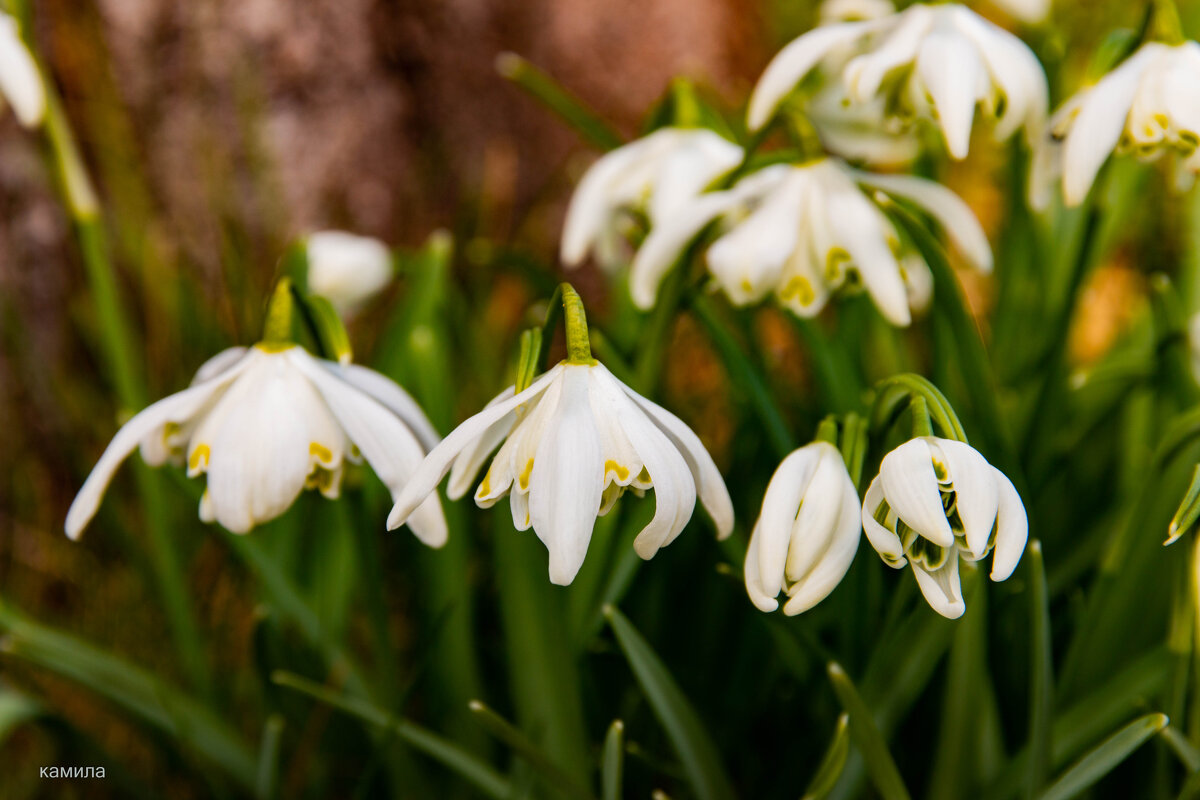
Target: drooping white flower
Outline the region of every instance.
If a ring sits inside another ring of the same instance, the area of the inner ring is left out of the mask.
[[[910,164],[920,153],[920,142],[913,129],[887,116],[884,98],[878,97],[863,103],[849,101],[844,86],[833,84],[820,91],[813,97],[805,110],[817,133],[823,147],[830,153],[854,162],[861,162],[876,167],[895,168]]]
[[[330,230],[313,233],[307,239],[306,248],[308,264],[307,283],[309,292],[327,298],[338,313],[344,316],[351,314],[391,282],[393,275],[391,253],[384,243],[376,239],[339,231]]]
[[[736,167],[744,156],[741,148],[708,129],[663,128],[604,155],[591,166],[580,182],[571,200],[565,220],[560,253],[561,260],[568,267],[579,266],[591,253],[603,268],[613,270],[627,261],[623,254],[623,231],[627,226],[630,213],[644,213],[652,226],[670,218],[679,207],[701,192],[718,177]]]
[[[27,128],[39,125],[44,117],[46,101],[44,88],[36,62],[21,37],[17,20],[0,11],[0,94],[12,108],[20,124]]]
[[[772,477],[765,494],[760,515],[751,536],[744,567],[745,582],[750,599],[761,611],[774,611],[778,606],[777,596],[781,591],[789,595],[783,613],[794,615],[810,609],[826,597],[844,577],[857,551],[861,532],[861,507],[855,487],[840,453],[831,443],[818,441],[796,450],[784,459]]]
[[[748,108],[748,125],[753,131],[765,126],[787,95],[811,72],[821,66],[826,73],[839,75],[852,102],[865,102],[883,96],[890,114],[904,121],[919,117],[937,121],[951,157],[959,159],[966,157],[977,106],[993,122],[996,141],[1004,141],[1022,127],[1032,143],[1045,120],[1048,91],[1044,72],[1032,51],[1020,40],[959,4],[931,5],[917,4],[888,17],[820,26],[797,38],[777,54],[756,85]]]
[[[886,455],[864,498],[861,521],[868,540],[888,565],[898,569],[910,563],[921,591],[934,610],[949,618],[958,618],[965,610],[959,575],[959,561],[977,562],[994,552],[990,579],[1001,582],[1011,575],[1024,552],[1029,530],[1024,504],[1007,476],[990,465],[974,448],[960,441],[924,436],[910,440]]]
[[[549,551],[549,580],[562,586],[571,583],[583,562],[597,516],[606,514],[624,491],[655,490],[655,516],[635,539],[634,548],[646,560],[677,537],[690,519],[698,496],[722,538],[732,532],[733,510],[723,479],[698,437],[677,417],[629,389],[602,365],[561,362],[517,394],[510,388],[482,411],[465,421],[428,455],[397,500],[388,521],[389,528],[401,525],[453,467],[452,496],[463,493],[493,447],[500,446],[474,496],[478,506],[488,507],[507,494],[515,527],[521,531],[532,527]]]
[[[1053,114],[1035,152],[1030,181],[1030,202],[1037,208],[1046,207],[1056,183],[1061,179],[1063,198],[1069,207],[1084,201],[1102,165],[1113,153],[1134,155],[1143,160],[1155,160],[1167,152],[1175,155],[1176,180],[1181,189],[1190,186],[1200,166],[1200,43],[1189,41],[1173,46],[1156,41],[1145,44],[1096,84],[1073,95]]]
[[[650,232],[636,256],[631,272],[631,294],[638,307],[649,308],[655,303],[659,283],[694,236],[716,219],[721,233],[706,252],[706,263],[715,281],[736,305],[758,302],[773,293],[788,308],[802,317],[819,313],[834,290],[861,283],[885,318],[899,326],[911,321],[908,278],[928,287],[928,276],[907,274],[914,263],[925,266],[918,256],[901,252],[901,240],[892,224],[864,190],[873,189],[913,202],[931,215],[972,265],[987,272],[992,266],[991,248],[976,218],[961,199],[940,184],[913,176],[879,175],[852,170],[838,160],[826,158],[801,165],[774,165],[745,177],[728,190],[702,194]]]
[[[365,459],[395,498],[438,437],[418,405],[403,389],[383,375],[361,366],[340,364],[316,358],[297,345],[258,345],[223,351],[200,368],[191,387],[162,399],[138,413],[117,432],[72,504],[64,526],[70,538],[78,538],[95,513],[106,488],[121,463],[139,444],[143,460],[155,467],[170,461],[186,463],[189,476],[207,475],[207,486],[200,503],[200,518],[240,534],[285,512],[305,488],[319,489],[328,498],[338,497],[345,464]],[[446,541],[447,528],[437,496],[427,498],[409,519],[409,526],[424,543],[438,548]]]

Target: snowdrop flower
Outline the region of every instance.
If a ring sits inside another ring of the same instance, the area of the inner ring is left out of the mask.
[[[1188,41],[1174,46],[1156,42],[1148,42],[1096,84],[1075,94],[1053,115],[1035,153],[1030,182],[1030,202],[1036,208],[1044,208],[1049,201],[1055,183],[1061,179],[1063,198],[1069,207],[1084,201],[1102,165],[1114,151],[1119,154],[1131,153],[1144,160],[1154,160],[1169,152],[1176,156],[1176,177],[1180,188],[1188,188],[1200,168],[1200,43]]]
[[[744,156],[741,148],[708,129],[665,128],[607,153],[592,165],[581,180],[570,202],[564,225],[560,256],[565,266],[576,267],[592,253],[602,267],[612,271],[627,261],[622,252],[625,231],[631,213],[645,213],[652,227],[669,218],[682,205],[704,190],[713,181],[739,164]]]
[[[806,33],[787,45],[770,63],[753,91],[748,110],[748,126],[755,131],[766,125],[787,95],[812,71],[823,65],[827,72],[838,74],[851,100],[862,103],[882,96],[891,115],[906,121],[919,117],[937,121],[951,157],[962,160],[967,154],[977,105],[994,123],[994,137],[1001,142],[1023,127],[1031,142],[1040,131],[1046,112],[1048,91],[1044,72],[1032,51],[1017,38],[959,4],[933,5],[916,4],[896,14],[881,18],[824,25]]]
[[[217,522],[232,532],[243,533],[284,513],[305,488],[317,489],[328,498],[338,497],[345,463],[366,460],[395,497],[439,438],[416,402],[393,381],[367,368],[318,359],[297,345],[271,343],[225,350],[200,368],[192,385],[145,408],[122,427],[106,449],[71,506],[65,524],[67,535],[76,540],[95,513],[105,490],[122,461],[139,445],[143,459],[153,467],[172,461],[186,463],[189,477],[207,474],[207,485],[200,503],[200,519]],[[438,548],[446,541],[447,528],[437,496],[426,499],[409,519],[409,526],[424,543]]]
[[[0,11],[0,93],[10,106],[22,126],[29,128],[39,125],[44,117],[46,102],[44,88],[36,62],[21,37],[17,21],[9,15]]]
[[[1024,551],[1028,534],[1027,516],[1021,499],[1009,479],[964,442],[923,435],[908,441],[887,455],[864,497],[862,520],[867,538],[887,564],[898,569],[910,563],[921,591],[934,610],[948,618],[958,618],[966,611],[959,578],[959,561],[978,562],[994,551],[990,579],[1002,582],[1012,574]]]
[[[763,502],[760,517],[752,533],[744,567],[747,591],[753,603],[761,610],[769,612],[778,608],[777,595],[782,591],[789,595],[783,613],[794,615],[810,609],[826,597],[844,577],[857,551],[861,530],[861,507],[856,489],[840,452],[829,442],[817,441],[795,451],[782,461],[770,481]]]
[[[313,233],[308,237],[306,246],[308,263],[307,282],[309,292],[327,298],[341,316],[350,315],[391,282],[393,274],[391,253],[385,244],[376,239],[333,230]]]
[[[461,495],[492,449],[501,444],[474,496],[478,506],[489,507],[508,494],[514,526],[520,531],[532,527],[549,552],[549,577],[554,584],[570,585],[583,562],[597,516],[606,514],[623,492],[655,490],[656,515],[634,540],[635,551],[645,560],[673,541],[689,521],[698,496],[723,539],[732,532],[733,510],[723,479],[696,434],[674,415],[631,390],[594,359],[585,363],[560,362],[519,393],[512,387],[446,437],[426,458],[396,501],[388,522],[389,529],[402,524],[454,466],[451,496]]]
[[[811,100],[806,110],[808,118],[812,123],[825,150],[848,160],[886,168],[896,168],[909,164],[919,155],[920,143],[913,130],[887,117],[884,98],[875,98],[865,103],[852,103],[841,85],[835,84],[820,91]]]
[[[893,226],[864,190],[875,190],[911,201],[931,215],[972,265],[987,272],[992,266],[991,248],[977,220],[962,200],[942,185],[917,177],[857,172],[836,159],[827,158],[800,165],[773,165],[742,179],[729,190],[702,194],[649,234],[636,256],[631,272],[631,294],[636,305],[647,309],[654,304],[659,284],[689,242],[711,222],[717,219],[719,235],[706,252],[706,263],[716,283],[736,305],[755,303],[772,294],[797,315],[808,317],[819,312],[836,289],[861,284],[885,318],[896,325],[907,325],[911,319],[908,282],[928,287],[928,276],[911,273],[928,267],[916,256],[900,252],[901,240]]]

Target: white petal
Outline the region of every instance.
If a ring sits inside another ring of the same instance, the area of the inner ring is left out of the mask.
[[[516,411],[511,411],[486,429],[482,433],[463,449],[453,462],[447,487],[447,496],[454,501],[462,497],[470,490],[471,485],[487,458],[511,432],[517,421]],[[512,397],[515,387],[510,386],[490,401],[484,408],[490,408]]]
[[[306,247],[308,266],[307,278],[308,290],[312,293],[327,298],[339,313],[345,315],[351,313],[390,283],[394,273],[391,254],[387,246],[379,240],[342,231],[319,231],[308,236]]]
[[[483,410],[462,423],[429,453],[405,486],[388,517],[387,526],[389,530],[400,526],[425,497],[434,491],[458,454],[494,423],[519,406],[540,394],[561,373],[562,365],[556,365],[536,380],[526,389],[504,402]]]
[[[692,475],[700,501],[713,521],[719,539],[725,539],[732,533],[734,521],[734,511],[728,491],[722,476],[709,453],[697,435],[681,420],[670,412],[638,394],[617,380],[614,375],[613,379],[629,397],[633,399],[675,446],[683,457]]]
[[[30,52],[21,39],[16,21],[6,14],[0,14],[0,91],[13,109],[20,123],[27,128],[40,124],[44,116],[46,102],[44,89],[37,66]]]
[[[985,82],[984,69],[976,50],[964,37],[936,29],[924,38],[917,57],[916,70],[932,98],[949,153],[954,159],[964,159],[968,153],[971,131],[976,105],[981,96],[981,89]]]
[[[938,451],[945,460],[956,499],[957,510],[963,523],[967,548],[975,558],[981,558],[986,554],[999,503],[997,484],[993,476],[994,468],[973,448],[962,442],[937,438],[929,447],[936,455]]]
[[[571,199],[564,223],[559,258],[569,267],[582,263],[592,246],[600,237],[623,198],[615,193],[618,187],[614,186],[639,159],[643,158],[647,148],[655,144],[647,138],[627,144],[601,156],[588,170],[580,181]]]
[[[747,592],[753,604],[759,609],[765,612],[772,612],[778,608],[778,601],[764,590],[759,572],[760,557],[759,552],[760,530],[757,523],[751,535],[744,563],[744,579]]]
[[[805,489],[798,512],[793,521],[787,555],[785,575],[790,583],[804,581],[824,559],[825,555],[834,541],[838,523],[845,506],[843,491],[847,471],[841,455],[833,445],[825,442],[816,442],[811,445],[821,455],[810,482]],[[857,526],[862,512],[854,496],[854,515]]]
[[[879,523],[874,516],[884,499],[882,484],[880,479],[878,475],[872,481],[864,495],[862,511],[862,525],[869,542],[885,561],[895,568],[903,567],[907,561],[902,543],[896,534]]]
[[[716,179],[739,165],[744,155],[742,148],[710,130],[704,129],[671,131],[677,134],[670,153],[663,159],[649,196],[648,215],[652,226],[667,220],[703,191]]]
[[[692,240],[712,221],[741,202],[734,192],[724,191],[700,195],[651,230],[636,254],[630,272],[630,290],[635,305],[644,310],[654,306],[659,286],[665,275],[676,263]]]
[[[900,22],[889,34],[881,45],[870,52],[855,58],[846,65],[843,75],[847,91],[856,102],[865,103],[875,96],[883,82],[892,72],[909,64],[916,58],[921,41],[927,34],[934,17],[929,8],[920,4],[911,7],[892,19]]]
[[[528,492],[531,484],[531,477],[538,448],[552,421],[558,407],[563,386],[560,379],[550,384],[540,396],[525,406],[520,412],[517,424],[494,458],[474,495],[475,503],[482,508],[488,508],[510,491]]]
[[[1083,99],[1073,121],[1063,149],[1063,190],[1066,203],[1070,206],[1078,205],[1086,196],[1100,168],[1118,143],[1144,71],[1158,55],[1158,50],[1151,45],[1145,45],[1134,55],[1095,85]]]
[[[77,539],[96,512],[104,492],[120,464],[146,436],[172,422],[181,423],[186,421],[242,373],[255,359],[246,359],[238,366],[207,382],[196,385],[160,400],[138,413],[120,428],[103,453],[72,503],[65,520],[65,531],[70,538]]]
[[[888,194],[912,201],[932,216],[947,236],[972,265],[984,272],[990,272],[994,263],[990,244],[978,220],[967,204],[954,192],[938,183],[915,176],[899,175],[883,175],[855,171],[852,176],[860,183],[880,189]]]
[[[804,34],[785,46],[772,60],[763,73],[755,87],[748,105],[747,124],[751,131],[757,131],[769,121],[782,101],[805,76],[834,49],[853,41],[872,29],[872,22],[854,22],[819,27]]]
[[[509,493],[509,501],[511,514],[514,528],[518,531],[524,531],[529,529],[532,523],[532,520],[529,508],[529,493],[521,491],[514,491]]]
[[[948,554],[946,563],[938,570],[930,572],[915,561],[911,562],[919,587],[932,608],[946,618],[957,619],[965,612],[965,602],[962,596],[959,572],[959,559],[955,551]]]
[[[764,496],[759,519],[755,526],[759,536],[759,565],[758,572],[764,593],[774,598],[782,589],[793,531],[806,492],[821,460],[822,450],[814,443],[794,451],[783,460],[771,478]],[[812,503],[821,503],[821,498],[814,498]],[[814,532],[813,536],[821,536],[823,532]]]
[[[342,381],[339,370],[333,370],[297,347],[288,353],[293,362],[312,382],[321,394],[337,421],[395,499],[423,460],[424,450],[414,434],[398,414],[355,385]],[[422,542],[438,548],[446,541],[448,530],[440,509],[440,503],[434,494],[432,504],[423,505],[425,512],[409,518],[409,526]],[[388,384],[379,374],[363,369],[357,376],[370,384],[377,378]]]
[[[248,348],[241,346],[234,346],[221,351],[204,362],[199,368],[193,377],[191,385],[195,385],[215,378],[223,372],[237,364],[240,359],[246,355]]]
[[[856,491],[848,473],[843,468],[841,478],[841,507],[830,542],[821,559],[800,583],[794,587],[784,608],[785,615],[794,615],[810,609],[830,594],[845,576],[857,552],[860,540],[862,510],[859,504]]]
[[[952,547],[956,540],[946,517],[940,495],[938,479],[934,469],[929,445],[922,438],[908,441],[886,455],[881,463],[879,476],[884,497],[900,519],[917,533],[941,547]]]
[[[538,446],[530,481],[529,510],[534,530],[549,550],[549,581],[558,585],[570,585],[584,561],[599,508],[603,484],[603,470],[599,441],[589,395],[589,366],[567,365],[563,370],[561,399],[548,427]]]
[[[736,306],[760,301],[779,284],[785,264],[798,245],[798,233],[808,179],[805,169],[796,169],[746,218],[712,244],[706,258],[710,271]]]
[[[441,439],[419,404],[399,384],[377,371],[354,364],[340,364],[325,360],[318,360],[319,364],[334,375],[369,395],[392,411],[411,429],[426,451],[432,449]]]
[[[1009,479],[999,470],[993,469],[999,496],[999,508],[996,521],[997,531],[990,578],[994,581],[1002,581],[1008,578],[1015,569],[1025,549],[1028,536],[1028,520],[1022,500]]]

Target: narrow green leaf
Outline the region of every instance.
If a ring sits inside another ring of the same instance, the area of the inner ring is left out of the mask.
[[[257,767],[251,751],[237,733],[201,703],[143,669],[118,658],[82,640],[27,619],[5,604],[0,603],[0,629],[7,634],[0,643],[0,652],[29,662],[75,682],[171,737],[183,748],[222,770],[230,778],[247,789],[254,786]]]
[[[833,738],[817,770],[805,791],[802,800],[820,800],[828,795],[833,789],[844,770],[850,749],[849,715],[843,712],[838,718]]]
[[[261,740],[255,788],[255,797],[259,800],[270,800],[276,796],[278,789],[278,776],[282,734],[286,722],[281,714],[272,714],[265,723]]]
[[[1126,725],[1084,756],[1041,795],[1039,800],[1068,800],[1082,793],[1106,775],[1150,738],[1164,729],[1168,723],[1167,716],[1156,713],[1144,716]]]
[[[1162,737],[1179,758],[1189,773],[1200,771],[1200,751],[1174,726],[1168,725],[1161,732]]]
[[[604,613],[632,670],[682,763],[690,783],[701,800],[714,800],[734,797],[733,789],[721,763],[718,751],[708,735],[698,715],[654,651],[629,620],[614,607],[608,606]]]
[[[1175,542],[1192,528],[1200,518],[1200,464],[1197,464],[1194,469],[1191,482],[1184,497],[1169,524],[1167,538],[1164,544],[1169,545]]]
[[[274,683],[300,692],[392,733],[415,749],[431,758],[467,780],[489,797],[506,800],[512,796],[512,787],[506,779],[474,756],[451,742],[415,723],[395,716],[361,699],[340,694],[328,687],[286,671],[277,671],[271,676]]]
[[[475,718],[487,730],[500,741],[507,745],[541,775],[547,787],[562,796],[589,800],[592,796],[588,789],[579,784],[550,758],[520,730],[480,701],[471,700],[469,707]]]
[[[353,352],[348,333],[341,317],[328,299],[320,295],[306,294],[296,291],[295,294],[305,322],[310,328],[318,344],[321,357],[344,363],[348,363],[353,360]]]
[[[619,719],[613,721],[608,730],[604,744],[602,760],[602,800],[621,800],[623,794],[622,785],[624,766],[624,723]]]
[[[838,698],[849,718],[849,730],[866,763],[868,773],[884,800],[909,800],[910,796],[884,740],[870,712],[849,677],[838,663],[832,661],[827,667],[828,674]]]
[[[580,100],[569,93],[551,77],[517,54],[504,51],[497,56],[495,66],[498,73],[526,91],[578,132],[589,143],[601,150],[610,150],[620,146],[623,142],[621,137],[610,128],[605,121],[585,106]]]
[[[1030,630],[1031,641],[1030,656],[1029,757],[1026,775],[1026,797],[1033,798],[1040,792],[1046,778],[1052,745],[1051,737],[1052,693],[1053,674],[1048,592],[1041,541],[1035,540],[1030,543],[1025,556],[1029,574]]]

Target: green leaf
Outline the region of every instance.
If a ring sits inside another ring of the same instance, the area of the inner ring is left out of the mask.
[[[624,765],[624,726],[622,720],[614,720],[610,726],[605,739],[602,760],[602,794],[603,800],[621,800],[623,793],[622,784]]]
[[[840,665],[832,661],[826,668],[838,698],[849,718],[850,733],[863,757],[869,774],[884,800],[909,800],[910,796],[884,740],[869,710],[863,701],[853,683]]]
[[[255,797],[259,800],[270,800],[278,794],[278,775],[282,733],[285,725],[285,719],[279,714],[272,714],[267,720],[264,726],[260,747],[255,789]]]
[[[701,800],[715,800],[734,797],[732,786],[721,764],[719,753],[707,733],[698,715],[654,651],[629,620],[613,606],[605,608],[605,615],[628,662],[683,765],[689,781]]]
[[[1169,725],[1161,731],[1162,737],[1179,758],[1189,773],[1200,771],[1200,752],[1175,726]]]
[[[27,619],[8,605],[0,603],[0,629],[8,634],[0,645],[0,652],[29,662],[77,683],[146,723],[164,732],[184,749],[218,767],[230,778],[248,790],[255,785],[257,766],[249,748],[236,732],[201,703],[143,669],[120,659],[82,640]]]
[[[497,56],[495,64],[498,73],[526,91],[578,132],[589,143],[601,150],[610,150],[620,146],[623,142],[622,138],[616,133],[599,117],[548,75],[517,54],[504,51]]]
[[[1141,717],[1122,728],[1084,756],[1041,795],[1039,800],[1068,800],[1082,793],[1107,774],[1147,740],[1164,729],[1169,722],[1164,714],[1155,713]]]
[[[1030,651],[1029,757],[1026,775],[1026,796],[1033,799],[1041,789],[1047,774],[1050,755],[1052,751],[1051,728],[1053,667],[1052,662],[1051,631],[1048,601],[1048,592],[1041,541],[1035,540],[1030,543],[1025,556],[1029,575],[1030,629],[1031,646]]]
[[[478,722],[500,741],[506,744],[544,778],[546,787],[565,797],[589,800],[592,796],[586,787],[581,786],[574,778],[557,765],[535,744],[516,727],[478,700],[472,700],[468,706]]]
[[[23,725],[43,715],[45,711],[38,702],[22,693],[8,687],[2,687],[0,691],[0,746],[4,743],[10,735]]]
[[[441,764],[468,781],[488,796],[500,800],[508,800],[512,795],[512,787],[506,779],[490,767],[462,748],[415,723],[395,716],[361,699],[340,694],[328,687],[286,671],[277,671],[271,676],[274,683],[300,692],[394,734],[413,748]]]
[[[820,800],[825,797],[833,790],[845,767],[850,750],[849,715],[843,712],[838,718],[833,738],[817,770],[805,791],[802,800]]]

